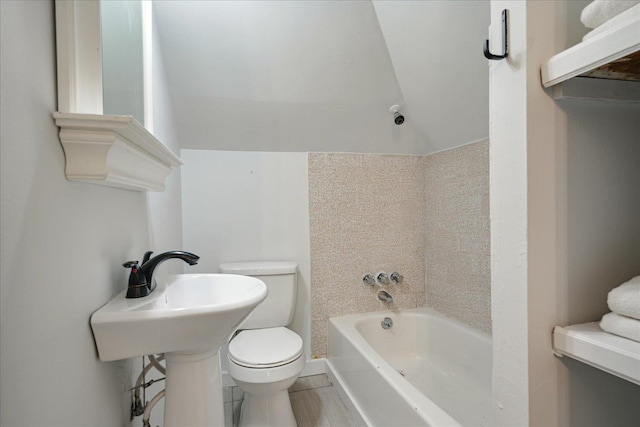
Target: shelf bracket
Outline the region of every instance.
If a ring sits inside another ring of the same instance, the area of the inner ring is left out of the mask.
[[[486,40],[484,45],[483,52],[485,57],[490,60],[498,60],[505,59],[508,55],[508,10],[504,9],[502,12],[502,31],[503,47],[502,54],[498,55],[491,53],[489,49],[489,39]]]

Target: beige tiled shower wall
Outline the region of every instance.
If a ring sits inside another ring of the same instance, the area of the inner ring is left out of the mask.
[[[429,305],[446,315],[460,319],[474,327],[490,331],[488,141],[483,141],[429,156],[375,155],[335,153],[310,153],[308,159],[311,256],[311,283],[312,357],[325,357],[327,350],[327,320],[331,317],[364,312],[410,308]],[[394,299],[392,307],[377,301],[376,293],[381,288],[365,286],[361,279],[366,274],[374,275],[380,271],[396,271],[404,276],[403,284],[385,286]]]
[[[489,141],[485,140],[425,157],[426,215],[426,293],[427,305],[450,317],[456,318],[473,327],[491,332],[490,233],[489,206]]]
[[[311,279],[312,351],[313,357],[325,357],[327,349],[327,318],[348,314],[384,310],[385,306],[376,299],[377,286],[370,287],[363,284],[362,277],[366,274],[397,271],[404,276],[404,283],[387,287],[394,299],[393,308],[414,308],[425,303],[425,266],[424,262],[426,205],[424,179],[424,156],[375,155],[332,153],[310,153],[308,159],[311,256]]]

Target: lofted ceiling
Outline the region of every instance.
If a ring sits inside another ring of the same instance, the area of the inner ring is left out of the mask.
[[[425,154],[465,144],[488,136],[488,66],[480,51],[489,23],[489,1],[212,1],[154,1],[154,26],[161,51],[177,134],[183,148],[266,151],[324,151]],[[407,119],[402,126],[395,126],[388,108],[398,103]]]

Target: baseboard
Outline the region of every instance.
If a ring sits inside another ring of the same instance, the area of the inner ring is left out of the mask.
[[[317,359],[307,360],[306,364],[300,376],[302,377],[316,375],[325,374],[327,371],[327,364],[326,366],[327,359],[323,358],[319,358]]]

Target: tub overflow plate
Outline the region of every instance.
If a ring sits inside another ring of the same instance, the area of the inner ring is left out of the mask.
[[[390,329],[393,325],[393,321],[391,318],[387,317],[385,317],[383,321],[381,323],[382,328],[386,330],[386,329]]]

